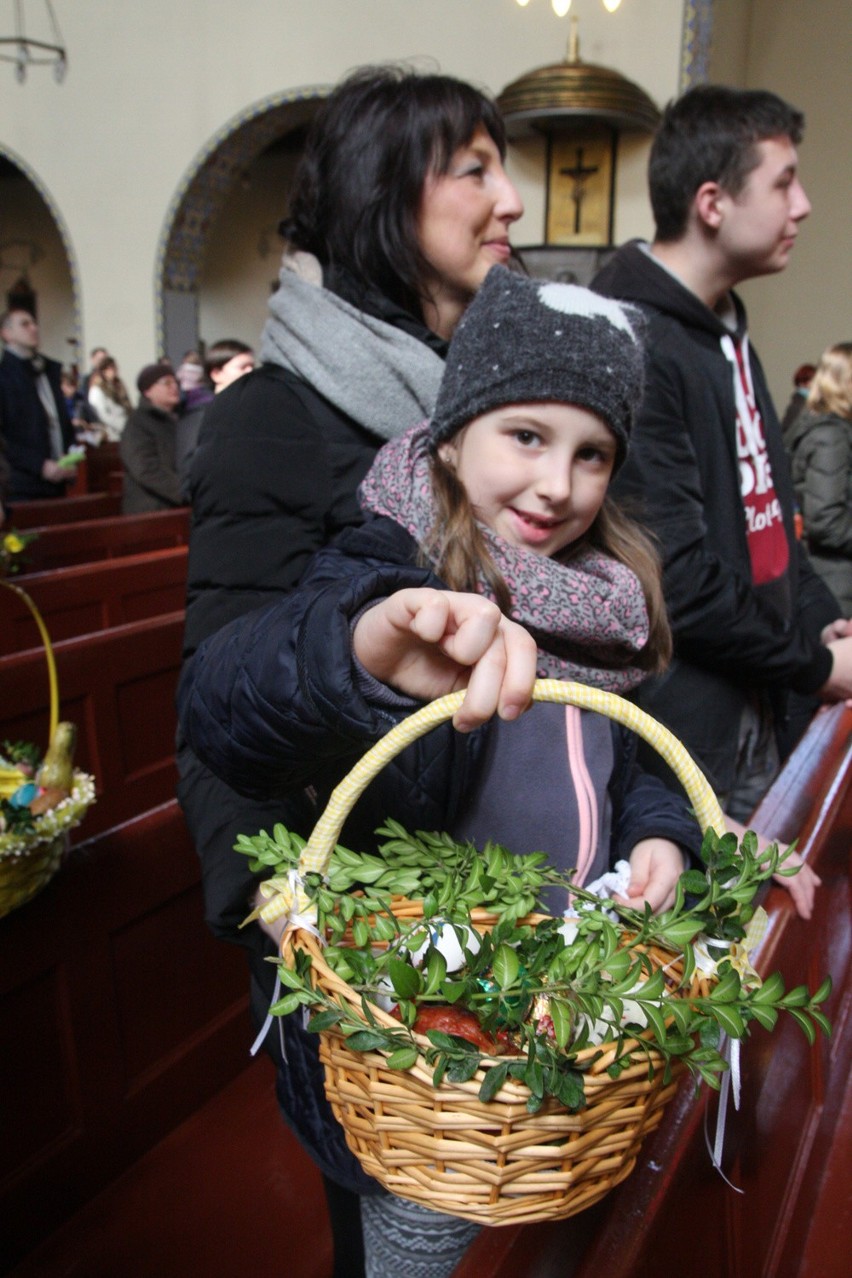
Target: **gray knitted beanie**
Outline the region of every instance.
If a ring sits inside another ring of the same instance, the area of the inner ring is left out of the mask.
[[[624,305],[574,285],[531,279],[500,266],[494,266],[457,326],[448,350],[447,362],[429,429],[433,448],[477,416],[507,404],[548,401],[574,404],[591,410],[606,421],[618,441],[617,468],[624,459],[631,427],[642,397],[644,366],[642,314],[634,307]]]

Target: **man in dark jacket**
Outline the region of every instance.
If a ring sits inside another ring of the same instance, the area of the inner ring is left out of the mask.
[[[137,388],[141,395],[139,406],[129,417],[119,443],[120,453],[125,472],[122,503],[122,513],[133,514],[177,507],[183,504],[175,457],[177,419],[176,412],[180,397],[180,390],[172,368],[167,364],[160,363],[144,366],[137,379]]]
[[[60,384],[61,364],[38,353],[39,331],[37,322],[28,311],[13,308],[0,318],[0,337],[5,345],[0,365],[0,436],[3,440],[9,469],[7,498],[10,502],[63,496],[76,475],[73,465],[60,466],[60,460],[74,444],[74,431],[68,415]]]
[[[773,94],[699,85],[668,106],[652,147],[648,178],[657,234],[651,246],[637,241],[622,247],[593,284],[603,294],[640,305],[649,317],[647,393],[634,431],[631,454],[613,487],[658,536],[664,563],[666,596],[675,642],[675,660],[668,673],[640,689],[640,703],[681,738],[709,778],[730,817],[746,821],[779,769],[778,737],[784,725],[790,691],[831,701],[852,695],[852,642],[837,603],[812,570],[794,534],[792,490],[779,427],[759,361],[749,347],[744,306],[731,290],[743,280],[784,270],[810,204],[797,176],[797,146],[803,127],[802,115]]]

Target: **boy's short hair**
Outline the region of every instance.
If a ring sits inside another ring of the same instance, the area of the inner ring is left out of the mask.
[[[241,354],[253,354],[252,347],[236,339],[223,339],[211,345],[206,351],[203,363],[205,375],[209,378],[211,373],[221,368],[232,359]]]
[[[739,194],[760,159],[756,143],[781,136],[799,144],[804,130],[804,114],[773,93],[761,90],[744,90],[718,85],[699,85],[667,105],[652,144],[648,172],[649,191],[659,242],[671,242],[680,239],[686,231],[690,208],[697,189],[705,182],[716,182],[733,197]]]

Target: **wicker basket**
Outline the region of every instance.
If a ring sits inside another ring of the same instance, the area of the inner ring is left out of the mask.
[[[55,807],[35,818],[32,831],[0,831],[0,918],[31,900],[48,883],[58,870],[67,847],[69,830],[79,825],[95,798],[95,780],[88,774],[75,769],[71,793]],[[45,624],[34,602],[22,588],[0,579],[0,584],[18,595],[28,606],[38,627],[44,646],[48,672],[50,695],[49,741],[53,741],[58,725],[59,701],[58,682],[52,646]]]
[[[576,1058],[585,1075],[586,1109],[573,1114],[551,1099],[534,1114],[527,1112],[527,1088],[510,1079],[487,1104],[477,1099],[487,1061],[469,1083],[432,1085],[432,1071],[422,1056],[410,1071],[391,1070],[383,1053],[354,1051],[334,1029],[319,1035],[326,1093],[349,1144],[366,1171],[392,1192],[432,1209],[494,1226],[565,1218],[595,1203],[632,1171],[642,1140],[658,1125],[677,1082],[664,1083],[663,1060],[650,1078],[647,1062],[627,1068],[616,1080],[606,1073],[616,1054],[616,1045],[587,1049]],[[709,786],[680,743],[650,717],[619,697],[575,684],[546,680],[536,683],[535,700],[577,705],[603,713],[633,729],[656,748],[684,784],[702,829],[724,830],[722,814]],[[325,870],[347,814],[370,781],[402,748],[456,712],[463,694],[454,694],[437,701],[399,725],[370,750],[334,792],[301,857],[300,874]],[[305,928],[286,933],[282,950],[286,961],[292,945],[311,954],[313,978],[325,993],[344,999],[359,1016],[362,998],[327,967],[320,942]],[[674,990],[682,971],[669,953],[649,951],[654,966],[665,966]],[[418,917],[420,904],[398,901],[394,914]],[[487,927],[497,920],[483,912],[472,916],[477,927]],[[375,1007],[376,1020],[390,1028],[399,1024]],[[692,993],[707,992],[695,983]]]

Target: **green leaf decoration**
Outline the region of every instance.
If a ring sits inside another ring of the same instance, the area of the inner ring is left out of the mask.
[[[516,951],[506,944],[501,944],[495,954],[492,965],[493,978],[502,991],[511,987],[517,979],[520,967],[520,963]]]
[[[270,1007],[270,1013],[275,1016],[285,1016],[291,1014],[294,1010],[301,1005],[303,1000],[301,994],[293,992],[273,1003]]]
[[[735,1008],[725,1004],[713,1004],[712,1009],[712,1014],[725,1033],[734,1038],[742,1038],[745,1028],[743,1017]]]
[[[798,1024],[804,1033],[810,1045],[813,1046],[816,1040],[816,1032],[813,1023],[806,1014],[796,1008],[788,1008],[789,1013]]]
[[[816,1005],[823,1003],[828,999],[832,991],[832,980],[831,976],[827,976],[820,985],[812,998],[811,1002]]]
[[[343,1030],[347,1037],[347,1044],[354,1050],[361,1052],[366,1052],[382,1050],[388,1048],[388,1035],[372,1031],[355,1029],[349,1032],[349,1026],[342,1026]]]
[[[457,1083],[462,1083],[470,1081],[479,1069],[479,1058],[477,1054],[472,1054],[461,1057],[450,1062],[447,1068],[446,1077],[448,1082]]]
[[[343,1017],[343,1013],[340,1010],[330,1009],[315,1014],[311,1017],[307,1027],[310,1032],[319,1033],[329,1030],[339,1024]]]
[[[389,819],[378,833],[382,844],[367,854],[340,846],[333,851],[326,878],[315,871],[304,875],[305,892],[317,909],[328,966],[349,986],[360,1007],[313,986],[310,953],[297,947],[291,966],[275,959],[283,991],[272,1010],[281,1016],[309,1006],[311,1032],[343,1034],[354,1051],[380,1051],[394,1071],[412,1069],[419,1055],[411,1030],[424,1005],[457,1006],[473,1016],[486,1034],[508,1036],[516,1055],[489,1055],[477,1089],[484,1103],[497,1095],[508,1078],[523,1084],[529,1093],[527,1109],[534,1114],[550,1096],[574,1113],[585,1105],[584,1075],[575,1063],[587,1048],[616,1051],[607,1072],[614,1079],[636,1064],[668,1080],[681,1063],[713,1088],[726,1068],[719,1051],[723,1034],[743,1040],[756,1025],[771,1033],[782,1015],[792,1016],[811,1043],[832,1028],[820,1007],[831,995],[832,981],[827,977],[812,996],[803,985],[787,991],[779,972],[745,988],[725,948],[744,939],[758,890],[785,862],[776,844],[758,859],[757,838],[706,833],[701,849],[705,873],[690,869],[677,881],[674,907],[656,917],[645,903],[639,908],[599,901],[538,852],[519,856],[493,841],[481,850],[442,833],[407,830]],[[305,842],[278,822],[270,832],[238,836],[235,845],[273,892],[285,891]],[[486,1057],[462,1036],[429,1030],[424,1054],[435,1084],[470,1082]],[[464,950],[464,964],[449,976],[444,956],[427,943],[430,920],[470,927],[472,911],[484,905],[496,921],[491,930],[478,928],[480,948]],[[575,940],[565,944],[561,918],[526,921],[546,887],[573,894]],[[719,961],[702,994],[692,982],[705,940]],[[419,922],[394,918],[394,900],[402,895],[421,902],[423,915]],[[392,990],[400,1021],[388,1027],[377,1006]],[[422,946],[424,962],[416,968],[407,955]]]
[[[427,962],[425,976],[425,984],[422,992],[426,996],[434,994],[441,986],[447,975],[447,963],[443,954],[432,948]]]
[[[417,1063],[418,1053],[415,1046],[407,1046],[398,1048],[389,1054],[387,1059],[387,1063],[390,1069],[403,1071],[411,1069]]]
[[[402,999],[411,999],[421,992],[422,986],[422,979],[419,971],[401,959],[391,958],[389,964],[389,975],[395,993]]]
[[[565,1048],[569,1041],[571,1036],[574,1020],[571,1007],[564,999],[554,998],[550,1000],[549,1010],[553,1025],[556,1042],[560,1048]]]
[[[501,1089],[508,1078],[509,1064],[506,1060],[493,1067],[484,1071],[484,1077],[478,1095],[479,1100],[486,1103],[494,1098]]]

